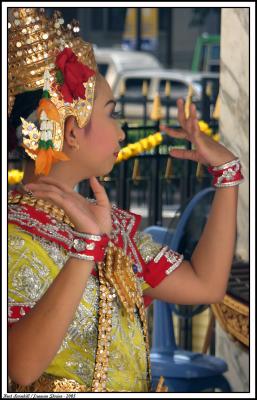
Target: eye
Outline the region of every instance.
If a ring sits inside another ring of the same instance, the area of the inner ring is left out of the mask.
[[[110,116],[112,117],[110,118],[119,119],[122,117],[121,111],[113,111]]]

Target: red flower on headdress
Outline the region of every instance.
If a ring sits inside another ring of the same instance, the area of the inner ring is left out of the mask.
[[[77,98],[85,99],[85,89],[83,83],[87,82],[89,78],[95,74],[95,71],[78,61],[78,58],[70,48],[65,48],[62,52],[57,55],[55,63],[57,67],[61,71],[63,75],[64,81],[58,88],[63,97],[65,102],[72,103],[74,99],[79,99]]]

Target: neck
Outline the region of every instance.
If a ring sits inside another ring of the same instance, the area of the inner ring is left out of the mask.
[[[51,170],[48,176],[54,179],[59,182],[63,183],[71,189],[73,189],[82,180],[86,179],[85,174],[80,173],[74,170],[69,162],[61,162],[53,165]],[[35,167],[34,162],[29,162],[25,164],[23,183],[24,185],[28,183],[37,182],[40,177],[34,174],[34,169]]]

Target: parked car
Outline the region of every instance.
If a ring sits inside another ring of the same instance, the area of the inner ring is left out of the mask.
[[[210,72],[195,72],[185,70],[167,69],[159,68],[152,70],[133,70],[120,73],[116,82],[112,87],[114,96],[117,100],[120,96],[120,90],[124,83],[125,84],[126,90],[126,97],[130,103],[125,104],[125,116],[129,118],[135,118],[142,117],[143,107],[138,101],[142,95],[142,86],[144,81],[146,81],[148,85],[148,99],[153,100],[155,94],[160,93],[161,102],[165,97],[165,86],[167,81],[170,82],[171,90],[171,100],[175,100],[181,97],[185,99],[188,93],[189,86],[191,83],[193,90],[193,101],[196,102],[200,101],[202,96],[202,86],[201,79],[205,77],[208,78],[219,79],[219,74]],[[170,116],[176,116],[177,108],[175,104],[170,109]],[[148,102],[148,116],[151,111],[152,104]],[[163,114],[165,110],[163,106]]]
[[[120,76],[123,72],[136,69],[145,71],[146,70],[159,69],[163,67],[156,57],[149,53],[140,51],[126,50],[111,48],[101,48],[94,45],[94,51],[99,70],[101,74],[105,77],[112,88],[117,87],[117,82],[120,78]]]

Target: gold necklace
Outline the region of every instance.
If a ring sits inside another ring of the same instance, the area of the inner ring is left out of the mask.
[[[139,313],[139,317],[142,324],[146,352],[147,370],[148,375],[147,380],[148,392],[151,388],[151,376],[150,355],[148,329],[146,315],[143,298],[137,286],[136,279],[132,270],[132,261],[129,256],[124,253],[121,249],[109,243],[107,250],[106,258],[105,262],[98,263],[100,290],[98,337],[98,343],[96,353],[96,358],[94,374],[92,386],[92,392],[102,392],[106,390],[107,373],[109,358],[109,349],[111,337],[112,319],[112,297],[117,293],[122,304],[126,311],[129,318],[134,322],[134,311],[136,306]]]
[[[75,227],[68,217],[65,213],[64,210],[56,206],[45,200],[38,198],[34,197],[33,195],[29,195],[28,193],[13,192],[9,192],[8,195],[8,204],[23,204],[31,206],[38,210],[44,211],[46,213],[60,222],[66,223],[67,224],[73,228]]]

